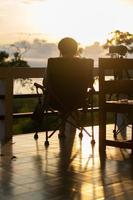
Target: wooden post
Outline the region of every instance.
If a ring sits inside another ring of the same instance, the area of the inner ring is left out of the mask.
[[[10,72],[11,72],[9,69],[9,77],[8,77],[4,80],[6,80],[6,87],[5,102],[5,139],[4,137],[5,142],[12,138],[12,132],[13,116],[13,79]]]
[[[10,67],[4,68],[6,67],[2,67],[1,70],[0,76],[1,84],[0,93],[1,97],[0,102],[1,106],[0,107],[0,117],[1,115],[0,124],[0,138],[1,142],[6,142],[10,139],[12,138],[12,119],[13,117],[12,112],[12,108],[13,90],[13,84],[12,69]]]
[[[99,153],[102,155],[104,155],[106,150],[106,119],[105,104],[105,98],[104,87],[103,89],[104,85],[104,69],[102,69],[101,63],[99,58]]]
[[[4,99],[5,95],[5,89],[6,91],[5,86],[5,79],[0,78],[0,141],[3,141],[4,140],[5,132],[5,117],[4,119],[5,113],[5,97]]]

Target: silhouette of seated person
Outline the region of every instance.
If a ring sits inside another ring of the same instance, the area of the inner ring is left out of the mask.
[[[82,77],[83,67],[83,60],[84,60],[85,69],[88,68],[87,62],[85,62],[86,59],[79,58],[77,55],[78,55],[78,45],[76,41],[72,38],[66,37],[61,40],[58,44],[58,48],[60,53],[60,56],[55,58],[49,58],[48,61],[46,75],[46,80],[44,77],[44,86],[48,87],[47,88],[49,94],[50,93],[49,100],[50,105],[54,108],[54,105],[61,113],[65,113],[66,109],[68,112],[68,110],[72,111],[72,108],[74,111],[76,101],[78,98],[79,106],[81,106],[79,102],[84,102],[84,99],[87,92],[85,87],[84,91],[81,91],[81,94],[86,94],[84,95],[80,95],[79,97],[80,91],[79,91],[81,87],[80,88],[81,83],[79,80],[81,80],[84,78],[84,74]],[[54,85],[54,90],[56,90],[56,94],[59,94],[61,102],[61,103],[56,101],[56,105],[55,102],[54,95],[52,95],[52,92],[49,92],[50,91],[50,87],[49,83],[53,81],[52,85]],[[65,130],[65,123],[60,131],[60,134],[63,135]],[[87,81],[88,83],[88,77],[87,75],[87,80],[83,81],[82,82],[86,84]],[[57,80],[55,77],[58,77]],[[62,107],[62,103],[63,101],[63,105]],[[54,78],[52,79],[53,76]],[[75,76],[75,81],[74,79]],[[83,86],[82,89],[83,90]]]
[[[68,37],[61,39],[58,44],[58,48],[60,55],[59,57],[62,58],[60,57],[65,58],[65,57],[68,58],[72,58],[77,56],[78,54],[78,45],[76,41],[72,38]],[[47,68],[45,71],[43,82],[44,87],[47,87]]]

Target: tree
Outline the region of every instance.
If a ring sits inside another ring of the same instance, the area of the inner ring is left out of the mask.
[[[9,54],[5,51],[0,51],[0,67],[8,67],[6,66],[11,67],[30,67],[27,62],[28,61],[23,60],[22,57],[21,51],[18,49],[18,51],[17,49],[13,55],[13,58],[7,61],[8,57],[9,59]]]
[[[9,57],[9,54],[5,51],[0,51],[0,66],[5,66],[9,63],[5,60]]]
[[[0,51],[0,67],[30,67],[30,66],[27,61],[26,62],[23,58],[24,53],[26,53],[29,47],[26,46],[24,42],[23,41],[23,45],[20,47],[15,44],[9,45],[14,48],[15,48],[15,52],[13,54],[13,58],[10,58],[7,62],[7,58],[9,58],[9,54],[5,51]],[[33,90],[33,86],[32,79],[28,78],[24,79],[19,79],[21,78],[15,80],[18,81],[21,83],[22,87],[28,86],[32,90]]]
[[[20,54],[18,53],[20,52],[16,52],[14,53],[14,57],[15,58],[11,59],[10,64],[10,66],[19,67],[30,67],[27,62],[28,61],[26,61],[22,59]]]
[[[17,45],[18,44],[12,44],[11,47],[15,48],[15,51],[13,55],[13,59],[11,59],[10,65],[16,67],[30,67],[27,62],[27,61],[24,60],[22,56],[28,51],[29,47],[30,46],[26,46],[26,42],[24,41],[20,41],[22,42]]]
[[[113,32],[111,32],[112,37],[109,39],[107,39],[106,43],[102,46],[106,49],[109,48],[109,55],[118,57],[120,56],[121,57],[126,56],[127,53],[133,53],[133,34],[132,34],[128,32],[124,32],[117,30]]]

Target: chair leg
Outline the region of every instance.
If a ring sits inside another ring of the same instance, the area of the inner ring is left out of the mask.
[[[79,134],[79,138],[82,139],[83,137],[83,128],[81,126],[81,130]]]
[[[34,137],[35,140],[39,139],[38,138],[38,132],[35,132]]]
[[[56,131],[59,130],[60,130],[60,126],[61,128],[61,132],[63,133],[59,133],[58,136],[59,139],[64,138],[65,138],[65,134],[63,134],[64,132],[65,126],[65,122],[68,115],[65,115],[62,120],[62,118],[61,117],[62,121],[58,124],[57,125],[50,135],[48,135],[48,131],[46,131],[46,140],[44,144],[46,145],[44,146],[48,146],[49,145],[48,138],[51,138]]]
[[[46,139],[44,143],[44,144],[46,147],[49,146],[48,135],[48,131],[46,131]]]
[[[103,111],[102,108],[99,112],[99,150],[100,156],[105,156],[106,154],[106,116],[107,118],[106,114],[107,116],[106,112],[103,116]]]
[[[72,125],[78,129],[82,132],[84,129],[84,132],[88,135],[89,135],[90,138],[91,136],[91,135],[85,128],[80,126],[78,121],[76,120],[74,115],[71,113],[71,117],[75,120],[76,124],[73,123],[68,120],[67,121]]]
[[[133,123],[132,125],[132,131],[131,140],[133,144]],[[131,150],[131,154],[133,157],[133,147]]]
[[[92,131],[92,137],[91,144],[94,145],[95,144],[94,133],[94,122],[93,109],[93,104],[91,104],[91,117]]]
[[[58,123],[60,124],[57,124],[56,128],[54,130],[48,137],[49,138],[51,138],[54,133],[61,128],[59,127],[62,127],[62,122]],[[64,121],[64,123],[65,123],[65,122]]]
[[[117,139],[117,130],[116,132],[117,126],[117,113],[115,113],[115,123],[113,132],[113,136],[116,141]]]
[[[94,127],[92,125],[92,137],[91,144],[94,145],[96,143],[94,137]]]

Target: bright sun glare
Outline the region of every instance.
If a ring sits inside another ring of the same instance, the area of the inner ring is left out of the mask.
[[[34,4],[32,8],[32,20],[34,24],[36,31],[49,35],[49,38],[54,38],[55,41],[62,37],[70,35],[69,36],[76,38],[81,44],[89,44],[95,41],[103,42],[107,38],[107,34],[114,30],[122,28],[122,30],[127,28],[130,22],[129,23],[126,17],[127,16],[123,16],[123,12],[125,12],[125,7],[121,4],[119,0],[109,0],[111,1],[103,0],[81,0],[59,0],[53,1],[54,0],[49,0],[41,4]]]
[[[17,40],[15,34],[20,33],[29,34],[33,35],[33,38],[38,36],[41,38],[49,40],[47,41],[57,42],[63,37],[69,36],[74,38],[81,44],[85,45],[89,45],[97,41],[101,43],[105,42],[108,37],[110,32],[117,30],[133,32],[133,26],[131,26],[131,20],[133,17],[133,1],[131,0],[72,0],[18,0],[11,0],[9,1],[1,0],[0,15],[1,27],[3,28],[0,30],[1,38],[1,43],[5,41]]]

